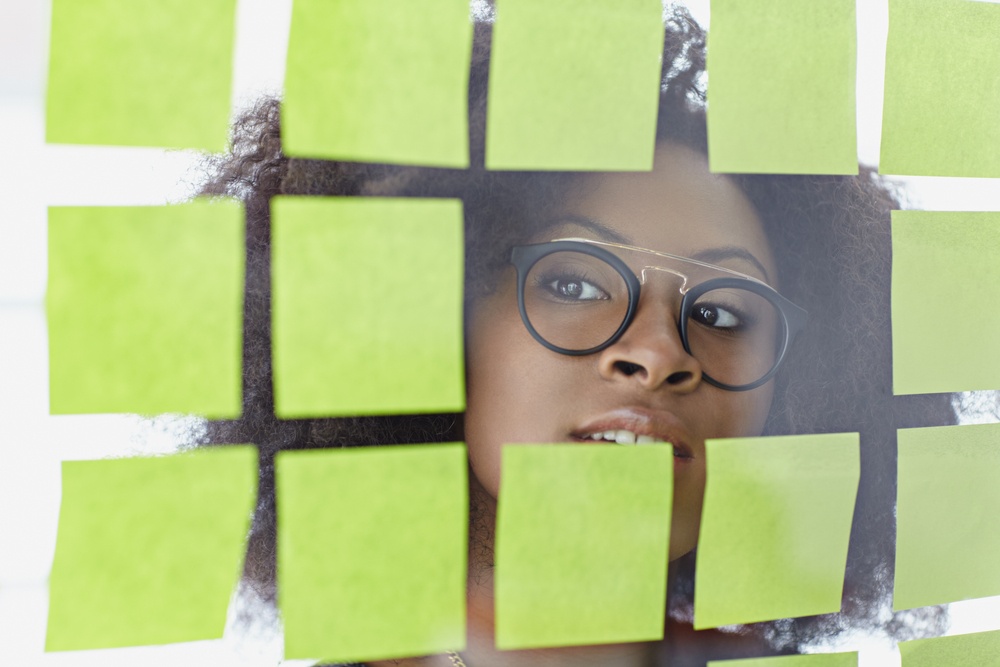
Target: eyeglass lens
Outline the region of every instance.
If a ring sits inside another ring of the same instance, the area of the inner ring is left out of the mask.
[[[527,316],[537,333],[549,343],[565,350],[580,351],[600,346],[611,338],[624,322],[629,306],[628,286],[623,276],[612,266],[600,258],[574,251],[558,251],[540,258],[530,269],[525,280],[524,303]],[[687,310],[687,345],[692,356],[700,362],[704,373],[720,383],[736,386],[754,383],[771,371],[783,345],[784,330],[780,309],[766,297],[744,289],[730,287],[709,291],[699,296]],[[676,308],[678,303],[674,302],[664,307]]]

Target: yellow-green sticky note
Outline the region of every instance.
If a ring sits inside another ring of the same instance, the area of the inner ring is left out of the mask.
[[[694,628],[699,629],[835,612],[840,610],[849,538],[860,473],[858,433],[837,433],[829,434],[707,440],[707,480],[697,555],[694,610]]]
[[[257,451],[250,446],[230,446],[161,457],[62,462],[62,496],[55,553],[49,584],[50,591],[46,651],[59,651],[157,644],[222,638],[228,605],[242,571],[245,541],[256,498]]]
[[[522,170],[651,170],[653,161],[664,33],[660,0],[498,0],[490,67],[486,141],[486,166],[491,169]]]
[[[284,153],[295,156],[354,161],[413,164],[460,168],[468,166],[468,83],[473,33],[467,0],[294,0],[282,111],[282,140]]]
[[[858,652],[843,652],[841,653],[792,655],[733,660],[709,661],[706,667],[858,667]]]
[[[1000,88],[996,81],[1000,69],[1000,50],[996,47],[1000,28],[1000,5],[988,2],[961,0],[890,0],[879,172],[888,174],[976,177],[1000,177]]]
[[[900,667],[951,667],[955,666],[968,667],[996,667],[1000,662],[1000,631],[976,633],[915,640],[898,643],[902,659]]]
[[[51,143],[126,145],[223,151],[227,145],[235,30],[236,0],[53,0],[46,112],[46,140]]]
[[[505,445],[502,454],[502,476],[496,528],[496,647],[511,649],[658,640],[663,637],[673,473],[673,449],[661,446],[581,445]]]
[[[855,0],[711,0],[711,29],[708,40],[707,65],[709,81],[707,111],[710,167],[713,172],[823,174],[857,174],[858,168],[856,137],[856,33]]]
[[[50,383],[50,409],[53,414],[98,413],[194,413],[213,418],[235,418],[241,413],[242,317],[244,266],[243,208],[236,202],[196,201],[188,204],[153,207],[54,207],[49,209],[47,317],[49,333]]]
[[[1000,299],[1000,212],[958,212],[892,211],[892,243],[893,249],[891,299],[893,352],[893,390],[896,395],[1000,389],[1000,348],[997,344],[995,332],[1000,330],[1000,311],[995,306]],[[970,318],[966,325],[955,324],[957,313]]]
[[[463,300],[463,225],[461,201],[379,198],[322,198],[280,197],[272,200],[273,350],[276,413],[283,418],[401,413],[457,412],[464,409]]]
[[[380,660],[441,653],[464,648],[468,509],[467,458],[462,443],[313,451],[281,452],[276,459],[276,483],[278,510],[278,601],[284,625],[285,658],[345,662]]]
[[[981,597],[1000,595],[1000,483],[1000,423],[898,430],[897,542],[893,607],[897,610],[934,605]]]

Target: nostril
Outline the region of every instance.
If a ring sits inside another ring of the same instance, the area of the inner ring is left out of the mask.
[[[693,376],[692,372],[685,371],[680,372],[676,372],[668,376],[666,380],[667,384],[674,385],[682,384],[690,380]]]
[[[627,376],[631,376],[642,370],[642,366],[631,362],[621,361],[617,361],[614,365],[617,370]]]

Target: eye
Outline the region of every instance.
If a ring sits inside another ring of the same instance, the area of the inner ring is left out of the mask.
[[[742,318],[734,311],[718,305],[706,304],[696,304],[691,314],[691,318],[695,321],[706,326],[719,329],[738,330],[743,323]]]
[[[592,283],[580,278],[570,277],[560,277],[546,282],[545,286],[551,293],[560,298],[569,301],[583,301],[606,300],[611,297],[603,290]]]

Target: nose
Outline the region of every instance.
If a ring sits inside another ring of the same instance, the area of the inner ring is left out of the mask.
[[[654,390],[664,387],[675,393],[689,393],[698,387],[702,378],[701,364],[684,349],[677,324],[671,312],[661,304],[641,303],[630,326],[616,342],[599,353],[598,365],[601,376],[609,380],[623,379],[639,383],[645,389]]]

